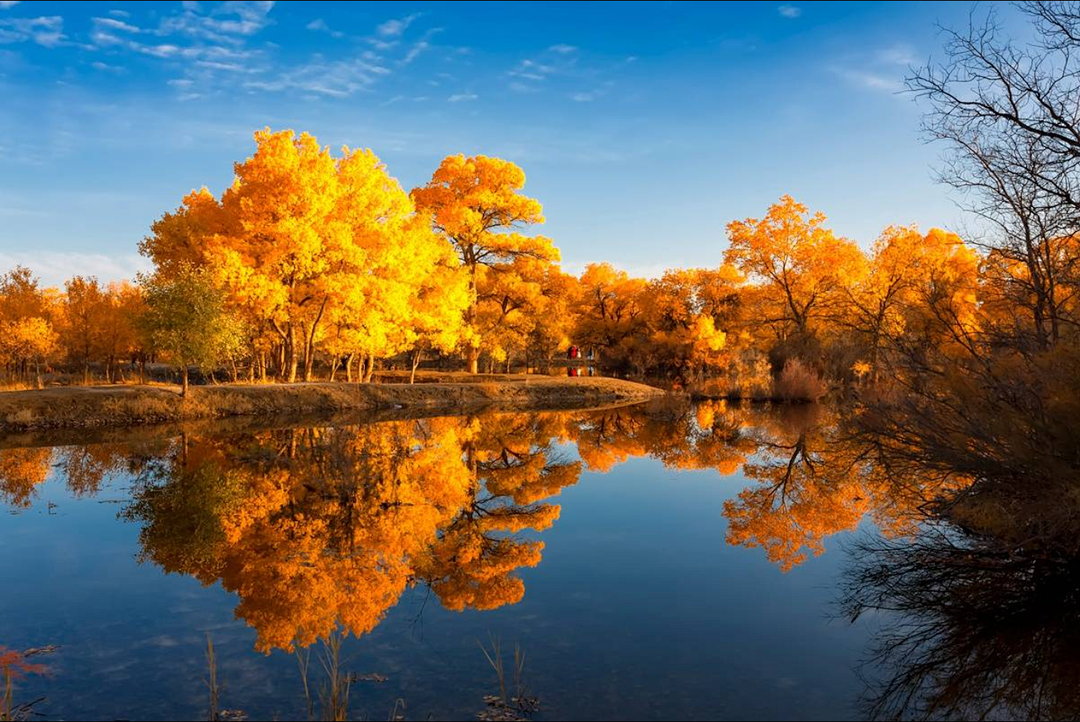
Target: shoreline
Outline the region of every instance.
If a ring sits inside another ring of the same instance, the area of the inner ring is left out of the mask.
[[[176,386],[114,386],[56,387],[38,390],[0,392],[0,437],[21,432],[54,429],[87,429],[161,424],[174,422],[237,417],[305,416],[356,411],[392,411],[454,414],[480,410],[505,411],[529,411],[581,409],[608,404],[624,404],[650,400],[665,394],[663,390],[634,382],[602,377],[535,377],[509,376],[504,379],[462,382],[380,383],[315,382],[287,384],[227,384],[190,387],[187,399],[182,399]]]

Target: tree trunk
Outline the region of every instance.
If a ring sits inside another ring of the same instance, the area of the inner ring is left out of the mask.
[[[234,359],[230,359],[231,369],[231,379],[233,383],[238,383],[238,371],[236,363]]]
[[[182,398],[186,398],[188,393],[189,386],[188,377],[188,368],[186,364],[184,364],[182,370],[182,392],[181,394]]]
[[[305,333],[303,364],[303,374],[302,378],[304,382],[309,382],[312,380],[314,360],[314,354],[311,342],[307,338],[307,334]]]
[[[347,383],[351,383],[353,375],[352,370],[353,362],[355,357],[355,353],[350,353],[347,358],[345,363],[346,373],[346,379]]]
[[[289,327],[287,340],[285,344],[285,365],[286,381],[289,383],[295,383],[297,378],[298,364],[298,358],[296,352],[296,331],[295,326],[290,323]]]
[[[409,383],[414,385],[415,381],[416,371],[422,356],[422,349],[418,347],[413,354]]]
[[[335,355],[333,359],[329,376],[329,381],[334,383],[335,379],[337,370],[340,364],[340,357]]]
[[[373,353],[369,353],[366,362],[366,366],[364,382],[369,383],[372,381],[374,372],[375,358]]]
[[[472,374],[478,374],[478,365],[480,353],[478,348],[470,346],[466,351],[466,360],[468,372]]]

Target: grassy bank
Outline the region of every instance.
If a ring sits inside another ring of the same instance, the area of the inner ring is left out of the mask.
[[[560,378],[537,376],[508,376],[497,380],[438,382],[418,384],[368,384],[322,383],[253,385],[237,384],[192,387],[187,398],[181,398],[178,386],[146,386],[63,387],[0,393],[0,435],[34,429],[107,427],[229,417],[329,414],[345,411],[391,409],[451,413],[484,409],[503,410],[533,410],[574,408],[648,400],[664,392],[638,383],[606,378]]]

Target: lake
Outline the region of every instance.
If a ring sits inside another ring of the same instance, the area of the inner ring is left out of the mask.
[[[15,680],[15,700],[48,717],[95,719],[206,719],[209,711],[207,640],[212,640],[220,710],[226,718],[293,719],[320,715],[319,689],[327,686],[325,636],[343,634],[338,660],[349,685],[348,714],[354,718],[402,718],[661,719],[842,719],[859,717],[868,668],[861,667],[880,627],[880,616],[844,619],[837,602],[858,537],[914,534],[904,501],[889,495],[851,449],[829,436],[839,412],[815,407],[779,409],[668,403],[600,410],[298,424],[245,422],[100,435],[94,443],[71,445],[70,438],[23,437],[0,451],[0,501],[3,505],[0,613],[0,647],[58,649],[31,658],[49,671]],[[491,658],[503,659],[506,710],[488,696],[503,697]],[[305,697],[301,665],[306,659],[310,702]]]

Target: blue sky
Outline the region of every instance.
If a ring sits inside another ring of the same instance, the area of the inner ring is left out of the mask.
[[[456,153],[497,155],[520,163],[528,177],[526,192],[542,201],[548,221],[542,230],[562,248],[565,268],[576,273],[590,261],[608,260],[636,274],[654,275],[671,266],[716,266],[726,245],[724,226],[732,219],[758,215],[784,192],[827,214],[835,230],[867,246],[887,224],[958,227],[963,220],[945,188],[932,181],[940,149],[921,142],[918,105],[900,90],[907,68],[939,52],[938,25],[964,25],[972,6],[966,3],[464,3],[243,3],[0,2],[0,272],[19,262],[30,266],[52,285],[75,273],[120,279],[145,266],[135,248],[152,221],[199,185],[219,192],[232,180],[232,163],[250,154],[255,128],[309,130],[326,146],[371,147],[407,189],[425,182],[443,156]]]

